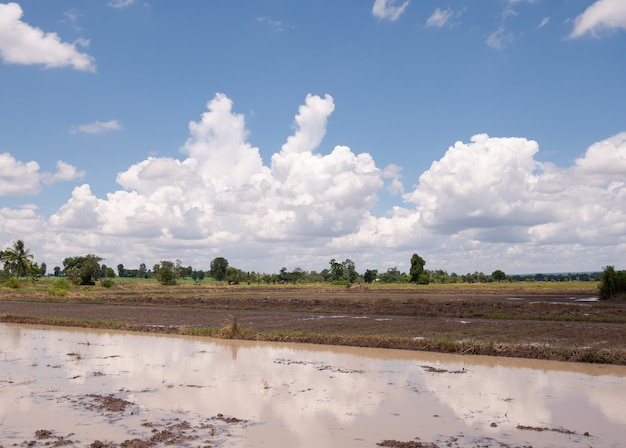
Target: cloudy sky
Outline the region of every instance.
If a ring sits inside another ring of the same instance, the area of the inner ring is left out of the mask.
[[[248,0],[167,2],[134,0],[26,2],[0,4],[0,246],[22,238],[38,260],[52,268],[66,257],[96,253],[111,267],[121,263],[130,268],[176,259],[197,269],[208,269],[211,259],[221,255],[243,270],[276,272],[282,267],[321,271],[331,258],[355,260],[358,271],[396,267],[405,271],[415,251],[427,261],[426,268],[461,273],[502,269],[509,273],[596,271],[609,264],[626,269],[626,2],[622,0],[475,0],[266,1]]]

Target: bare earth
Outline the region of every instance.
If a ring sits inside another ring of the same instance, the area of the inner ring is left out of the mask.
[[[589,301],[590,289],[550,290],[472,288],[470,284],[464,289],[377,288],[355,287],[350,288],[274,287],[221,287],[198,285],[181,285],[171,288],[154,288],[137,285],[118,285],[110,289],[98,287],[73,291],[66,297],[52,297],[43,292],[29,293],[4,289],[0,292],[0,322],[46,323],[186,334],[203,334],[220,337],[367,346],[589,362],[626,364],[626,301],[606,302]]]

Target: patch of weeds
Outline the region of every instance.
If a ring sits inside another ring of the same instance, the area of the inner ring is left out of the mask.
[[[612,359],[609,353],[597,348],[593,347],[584,349],[581,353],[576,356],[576,361],[591,363],[598,363],[607,364],[612,362]]]
[[[20,288],[21,284],[19,280],[17,278],[13,277],[10,277],[4,282],[4,286],[9,288],[16,289]]]
[[[53,288],[48,289],[48,295],[56,297],[62,297],[67,296],[68,292],[66,289],[57,288],[53,287]]]
[[[221,338],[225,338],[230,339],[235,338],[241,331],[238,324],[237,318],[233,315],[228,322],[218,331],[217,336]]]

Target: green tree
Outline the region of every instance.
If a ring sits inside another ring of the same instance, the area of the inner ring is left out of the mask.
[[[414,283],[424,284],[428,284],[428,276],[424,273],[425,260],[417,254],[415,252],[412,256],[410,261],[411,265],[409,274],[410,276],[410,281]]]
[[[363,275],[363,278],[366,283],[372,283],[377,280],[376,279],[378,275],[378,271],[374,269],[374,270],[367,269]]]
[[[104,259],[94,254],[89,254],[85,256],[70,257],[63,259],[64,271],[68,276],[70,270],[75,270],[80,278],[80,284],[85,285],[94,285],[101,276],[101,268],[99,262]]]
[[[342,263],[338,262],[334,258],[329,261],[330,267],[330,273],[331,273],[330,277],[332,281],[338,281],[343,279],[344,275],[344,267]]]
[[[210,276],[214,278],[214,279],[218,281],[222,281],[226,279],[227,272],[229,265],[228,261],[222,257],[217,257],[211,261],[210,266]]]
[[[356,270],[355,264],[351,259],[347,259],[342,263],[343,271],[343,278],[350,283],[354,283],[358,277],[358,274]]]
[[[147,268],[145,263],[141,263],[138,270],[138,277],[143,278],[145,278],[147,274]]]
[[[501,282],[505,280],[506,279],[506,275],[503,271],[498,269],[499,270],[495,270],[492,274],[492,277],[494,281]]]
[[[20,277],[32,274],[34,256],[29,249],[25,247],[23,240],[18,240],[12,243],[14,244],[2,252],[2,259],[5,263],[4,268],[8,273],[16,277]]]
[[[118,275],[120,277],[124,277],[125,272],[124,265],[120,263],[120,264],[117,265]]]
[[[600,290],[600,298],[604,300],[620,297],[625,298],[626,296],[626,271],[616,271],[613,266],[606,266],[601,276],[599,288]]]
[[[176,280],[177,276],[174,263],[170,261],[161,261],[160,265],[155,265],[155,274],[157,279],[161,284],[166,285],[175,285],[177,284]]]

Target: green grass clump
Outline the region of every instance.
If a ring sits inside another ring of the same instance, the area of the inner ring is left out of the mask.
[[[16,289],[20,288],[21,285],[19,280],[17,278],[13,277],[10,277],[6,279],[4,283],[4,286],[9,288]]]

